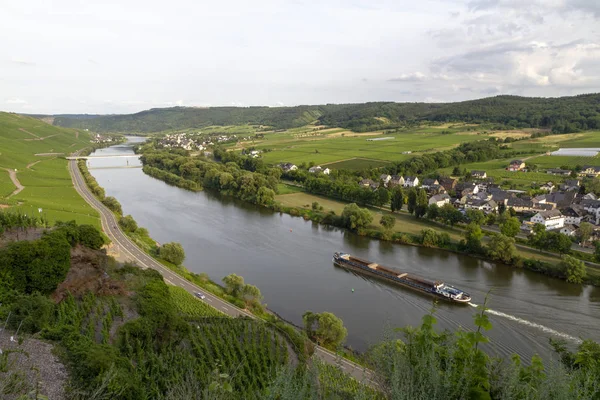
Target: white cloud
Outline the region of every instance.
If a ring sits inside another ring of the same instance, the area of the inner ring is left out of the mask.
[[[406,0],[356,0],[348,3],[337,0],[221,0],[174,0],[168,9],[159,0],[133,0],[122,2],[64,0],[58,3],[30,0],[26,2],[13,2],[0,13],[0,30],[5,58],[1,60],[0,92],[7,99],[26,99],[35,113],[120,113],[167,106],[308,104],[388,101],[461,100],[502,93],[554,96],[600,91],[600,0],[429,0],[421,2]],[[7,109],[21,110],[24,104],[5,102]]]

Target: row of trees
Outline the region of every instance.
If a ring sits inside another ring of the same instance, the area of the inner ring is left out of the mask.
[[[187,182],[196,183],[198,187],[208,188],[258,205],[269,206],[273,204],[275,193],[281,172],[279,168],[273,168],[262,170],[266,173],[248,171],[240,168],[236,162],[231,161],[224,164],[212,162],[201,159],[188,157],[163,151],[145,153],[141,158],[144,168],[161,170],[164,174],[171,174],[182,178]]]
[[[107,207],[112,211],[118,214],[122,214],[122,209],[121,205],[116,198],[110,196],[106,196],[104,190],[98,183],[94,177],[89,172],[86,165],[86,161],[83,159],[78,161],[78,166],[85,180],[87,185],[95,196],[99,198],[103,204]]]

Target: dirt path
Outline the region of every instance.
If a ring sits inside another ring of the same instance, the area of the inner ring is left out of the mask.
[[[39,139],[39,136],[22,128],[19,128],[19,130],[32,136]]]
[[[14,169],[12,169],[2,168],[4,169],[8,172],[11,179],[13,183],[17,188],[15,191],[8,196],[6,197],[8,198],[12,197],[16,195],[22,191],[25,187],[21,184],[17,177],[16,173]]]
[[[59,134],[55,134],[53,135],[52,135],[44,137],[38,137],[34,139],[33,138],[23,139],[25,141],[42,141],[49,138],[56,136],[60,135]]]
[[[43,160],[40,160],[33,162],[27,165],[26,167],[27,169],[31,169],[31,167],[32,167],[42,161]]]

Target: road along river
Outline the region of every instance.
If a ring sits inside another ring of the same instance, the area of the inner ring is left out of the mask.
[[[161,243],[172,241],[180,242],[186,250],[186,267],[195,273],[205,272],[216,282],[231,273],[237,273],[261,289],[268,307],[287,319],[299,325],[306,310],[317,312],[330,311],[342,318],[348,330],[347,344],[358,350],[363,350],[382,339],[393,328],[419,324],[422,316],[432,308],[432,298],[406,289],[389,285],[333,266],[331,260],[334,251],[344,251],[375,262],[433,279],[441,280],[470,293],[474,304],[481,304],[490,289],[489,311],[494,327],[488,334],[492,343],[489,349],[503,355],[515,352],[529,359],[535,352],[546,358],[551,357],[548,338],[563,338],[574,344],[582,337],[600,341],[600,288],[574,285],[538,274],[439,250],[399,245],[365,238],[336,228],[330,228],[207,192],[194,193],[168,185],[144,174],[140,168],[111,168],[139,166],[139,159],[118,157],[88,160],[90,171],[109,195],[119,199],[125,214],[131,214],[141,226],[146,227],[154,239]],[[439,302],[436,313],[439,328],[473,328],[474,307]],[[130,145],[120,145],[96,151],[93,155],[118,155],[133,154]]]

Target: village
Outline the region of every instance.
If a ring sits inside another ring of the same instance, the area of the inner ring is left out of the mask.
[[[179,133],[167,134],[159,139],[157,143],[163,148],[170,149],[180,148],[189,151],[202,151],[215,144],[219,144],[234,143],[238,141],[237,135],[211,134],[199,132],[195,133]]]
[[[548,231],[554,231],[575,238],[582,223],[592,224],[594,231],[588,243],[580,243],[585,245],[600,239],[600,200],[593,192],[586,193],[581,179],[600,177],[600,166],[584,166],[578,173],[568,169],[551,168],[546,170],[547,175],[561,177],[562,184],[553,183],[551,179],[540,185],[536,185],[536,195],[532,196],[523,190],[505,189],[488,177],[486,171],[471,170],[468,177],[454,178],[456,177],[420,178],[416,176],[406,176],[381,174],[378,179],[361,179],[357,185],[375,191],[382,187],[390,190],[398,186],[406,189],[419,188],[426,190],[429,206],[435,205],[441,208],[448,204],[466,214],[467,210],[478,210],[487,215],[493,213],[502,214],[505,210],[518,217],[522,224],[521,228],[522,234],[530,233],[536,224],[541,224]],[[527,169],[526,163],[521,160],[512,160],[505,169],[516,174]],[[312,174],[330,174],[330,169],[312,165],[307,171]],[[284,172],[297,171],[299,167],[291,163],[281,163],[280,167]]]

